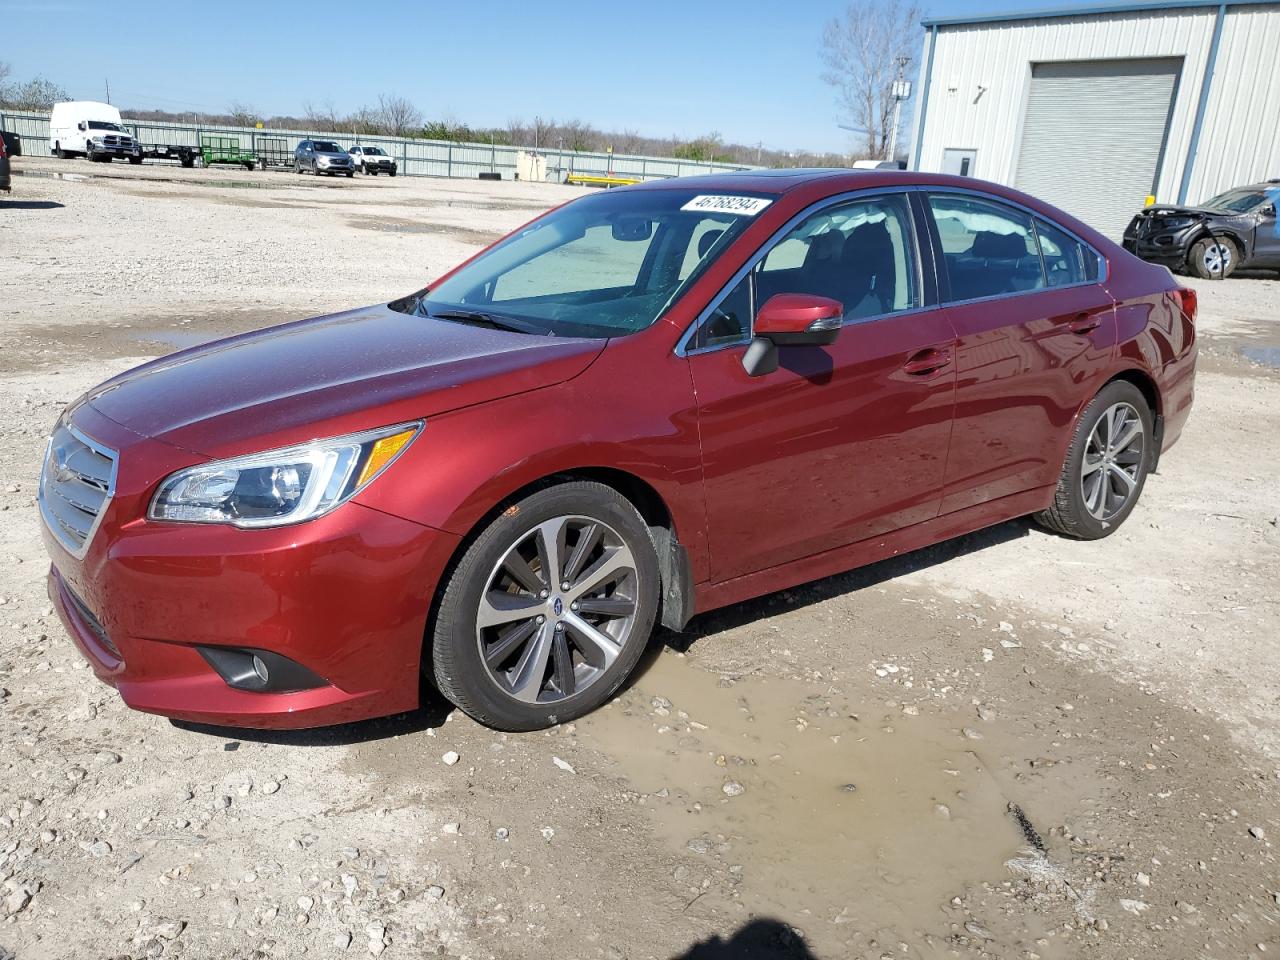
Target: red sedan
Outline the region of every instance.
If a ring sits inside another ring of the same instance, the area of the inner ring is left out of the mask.
[[[258,727],[307,727],[414,709],[424,672],[455,705],[492,727],[525,731],[569,720],[603,703],[631,673],[656,623],[678,630],[695,614],[892,556],[1027,514],[1068,537],[1104,538],[1129,517],[1161,453],[1178,438],[1193,401],[1196,296],[1072,217],[1013,190],[965,179],[891,171],[783,170],[656,182],[588,196],[544,214],[414,296],[227,339],[149,362],[90,391],[64,411],[50,440],[39,491],[55,606],[94,670],[134,708],[189,720]]]

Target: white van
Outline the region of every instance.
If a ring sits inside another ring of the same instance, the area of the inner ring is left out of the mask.
[[[60,159],[82,155],[92,160],[109,162],[115,158],[127,159],[132,163],[139,164],[143,161],[141,147],[133,136],[124,131],[119,110],[110,104],[91,101],[68,101],[53,104],[50,122],[50,151]]]

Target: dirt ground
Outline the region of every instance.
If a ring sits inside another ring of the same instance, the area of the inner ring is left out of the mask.
[[[412,715],[331,730],[273,736],[191,727],[132,712],[90,675],[46,600],[34,487],[45,436],[62,406],[88,386],[145,358],[211,337],[408,293],[490,239],[578,191],[552,185],[406,179],[317,180],[280,173],[134,168],[22,157],[0,216],[0,723],[0,959],[173,957],[654,958],[1262,958],[1280,951],[1280,532],[1280,281],[1257,277],[1199,283],[1203,353],[1194,416],[1123,531],[1101,543],[1073,543],[1018,521],[921,552],[695,619],[685,635],[662,634],[632,686],[598,714],[543,734],[503,735],[482,728],[434,698]]]

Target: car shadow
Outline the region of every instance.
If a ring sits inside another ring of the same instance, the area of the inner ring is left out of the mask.
[[[33,210],[61,209],[66,206],[61,203],[53,201],[33,200],[10,200],[0,199],[0,209],[20,209]]]
[[[678,633],[664,629],[657,631],[651,649],[632,676],[633,680],[641,675],[665,646],[684,653],[699,639],[738,627],[785,610],[798,609],[870,588],[899,577],[1031,535],[1032,521],[1028,518],[1020,518],[869,565],[695,616],[684,631]]]
[[[817,960],[799,934],[788,925],[775,919],[763,918],[753,920],[744,925],[726,941],[716,934],[693,945],[685,952],[675,956],[671,960]]]

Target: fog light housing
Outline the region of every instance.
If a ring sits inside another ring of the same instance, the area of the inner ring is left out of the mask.
[[[227,685],[235,689],[267,693],[288,693],[325,686],[327,682],[304,666],[282,655],[268,651],[246,648],[200,646],[196,649]]]

